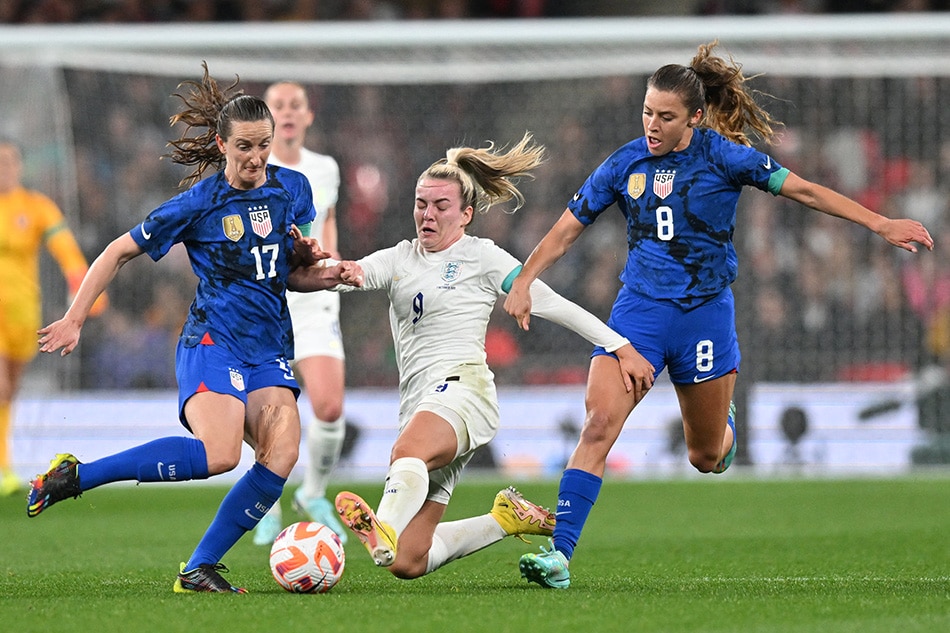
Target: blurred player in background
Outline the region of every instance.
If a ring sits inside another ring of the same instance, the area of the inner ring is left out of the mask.
[[[339,296],[336,292],[288,293],[287,298],[294,329],[294,372],[307,395],[313,413],[306,431],[306,446],[309,458],[302,485],[294,492],[293,505],[296,510],[310,519],[327,525],[346,543],[347,532],[340,523],[333,504],[325,497],[329,479],[340,458],[344,439],[344,352],[339,322]],[[304,147],[307,131],[315,119],[305,89],[297,82],[278,82],[268,87],[263,96],[275,119],[275,134],[269,162],[304,174],[310,183],[316,215],[311,227],[311,234],[332,257],[339,259],[336,211],[340,181],[339,167],[332,157],[316,153]],[[256,544],[270,546],[283,527],[280,502],[275,504],[254,531],[253,539]]]
[[[715,42],[701,46],[689,66],[674,64],[662,67],[649,78],[642,111],[644,136],[617,149],[587,179],[560,218],[528,258],[505,303],[506,310],[527,330],[533,298],[530,290],[538,276],[561,257],[587,227],[615,203],[627,219],[628,258],[620,279],[624,282],[607,323],[630,340],[659,373],[666,366],[679,399],[689,461],[700,472],[722,473],[731,465],[737,446],[732,400],[740,359],[731,286],[738,272],[733,240],[738,199],[744,186],[752,186],[871,229],[889,243],[915,253],[914,242],[932,249],[934,240],[918,221],[886,218],[840,194],[801,178],[751,146],[747,131],[769,141],[776,123],[755,101],[738,64],[712,55]],[[552,549],[541,554],[525,554],[519,565],[524,577],[545,587],[566,588],[570,585],[569,561],[601,487],[607,456],[642,393],[626,389],[617,370],[617,360],[607,349],[594,348],[585,397],[587,412],[581,435],[561,479]]]
[[[230,489],[190,559],[182,564],[173,588],[177,592],[246,592],[224,580],[221,559],[245,532],[253,529],[279,497],[299,454],[300,428],[296,399],[300,392],[289,365],[293,352],[292,327],[284,293],[293,269],[299,262],[314,263],[320,255],[312,239],[302,239],[300,230],[314,219],[310,185],[300,173],[267,164],[274,130],[274,120],[264,100],[220,88],[206,68],[202,82],[185,81],[191,88],[172,124],[183,123],[182,137],[173,142],[172,161],[196,167],[183,182],[192,186],[155,209],[140,223],[108,245],[91,266],[64,318],[40,330],[40,352],[69,354],[79,342],[81,328],[93,303],[126,262],[146,252],[156,262],[176,243],[183,243],[199,282],[176,352],[180,421],[193,436],[168,436],[85,464],[69,453],[56,455],[48,472],[34,479],[27,506],[28,516],[36,516],[54,503],[111,482],[126,480],[142,482],[199,480],[230,471],[240,463],[243,439],[255,449],[255,463]],[[202,180],[206,168],[224,168]]]
[[[515,199],[520,207],[524,200],[513,179],[528,176],[543,160],[544,149],[527,135],[509,151],[456,147],[422,173],[416,183],[414,218],[417,238],[368,255],[354,264],[364,290],[386,290],[390,300],[390,319],[400,377],[400,426],[377,512],[354,492],[339,492],[335,502],[344,522],[365,546],[376,563],[402,579],[416,578],[511,535],[553,533],[553,513],[532,503],[511,487],[498,492],[489,513],[461,520],[440,523],[463,469],[477,449],[493,440],[501,418],[493,375],[486,361],[485,338],[491,311],[520,269],[519,261],[491,241],[466,234],[475,214],[485,214],[493,204]],[[535,300],[535,313],[619,354],[623,364],[614,366],[616,380],[630,384],[652,378],[653,369],[624,339],[591,314],[558,295],[539,280],[529,289]]]
[[[87,270],[87,263],[61,211],[51,199],[41,193],[25,188],[21,183],[23,169],[22,156],[18,145],[10,139],[0,138],[0,496],[8,496],[26,488],[26,484],[15,475],[12,465],[12,407],[20,386],[24,371],[37,352],[36,333],[41,324],[41,291],[39,275],[41,248],[45,247],[58,264],[66,280],[70,297],[76,293]],[[90,310],[90,316],[98,315],[105,308],[106,300],[104,295]]]

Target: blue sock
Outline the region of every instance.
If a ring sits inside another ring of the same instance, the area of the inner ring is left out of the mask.
[[[553,540],[555,548],[570,560],[585,523],[601,489],[603,479],[580,469],[566,469],[561,477],[558,496],[557,516]]]
[[[221,504],[215,517],[186,565],[186,570],[190,571],[203,564],[216,564],[244,533],[253,529],[270,508],[281,496],[286,479],[277,475],[256,461],[251,469],[243,475],[227,494]]]
[[[126,480],[136,480],[140,482],[179,481],[208,478],[208,466],[204,445],[200,440],[183,436],[174,436],[158,439],[150,442],[92,462],[81,464],[78,468],[81,489],[85,491],[107,483]]]

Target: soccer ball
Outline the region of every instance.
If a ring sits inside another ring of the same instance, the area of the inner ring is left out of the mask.
[[[345,563],[345,553],[339,538],[329,527],[317,522],[298,522],[288,526],[276,537],[270,552],[270,565],[273,576],[279,585],[287,591],[297,593],[324,593],[330,590],[340,579],[344,571]]]

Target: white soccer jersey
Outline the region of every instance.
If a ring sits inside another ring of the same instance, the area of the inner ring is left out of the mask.
[[[393,247],[375,252],[358,261],[364,272],[363,290],[387,290],[390,301],[390,320],[400,378],[400,393],[403,412],[411,411],[421,398],[455,372],[460,365],[480,365],[486,367],[485,337],[491,313],[498,298],[504,293],[502,286],[507,277],[521,265],[516,258],[489,240],[466,235],[444,251],[433,253],[424,251],[417,240],[403,241]],[[562,324],[578,332],[596,344],[620,346],[614,342],[623,339],[591,314],[562,299],[571,309]],[[339,290],[357,290],[349,287],[338,287]]]
[[[268,163],[295,170],[304,174],[310,183],[313,194],[313,199],[316,215],[311,227],[311,236],[320,239],[324,224],[328,216],[329,210],[337,204],[340,184],[340,171],[336,160],[330,156],[319,154],[305,148],[301,148],[301,161],[294,165],[289,165],[282,162],[272,153],[269,159]]]
[[[339,307],[339,297],[336,293],[326,292],[302,293],[287,291],[287,300],[294,328],[295,346],[295,359],[317,356],[327,356],[343,359],[344,355],[338,319]],[[340,185],[340,173],[338,165],[334,158],[301,148],[301,161],[293,166],[282,162],[272,153],[268,163],[295,170],[305,175],[310,183],[316,215],[311,225],[311,236],[321,240],[325,223],[329,215],[329,209],[337,205]]]

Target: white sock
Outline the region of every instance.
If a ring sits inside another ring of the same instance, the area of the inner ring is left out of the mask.
[[[395,530],[397,539],[425,502],[429,489],[429,477],[425,462],[417,458],[399,458],[392,463],[387,475],[383,494],[376,513],[379,520],[388,524]]]
[[[465,519],[442,523],[437,526],[433,538],[432,546],[428,554],[428,559],[426,569],[427,574],[450,562],[475,552],[499,541],[507,535],[501,525],[489,514],[479,516]]]
[[[305,471],[301,495],[308,498],[314,498],[325,497],[330,477],[338,462],[341,453],[345,435],[344,418],[340,417],[336,421],[328,422],[313,417],[308,428],[307,437],[307,445],[309,456],[309,464]]]

